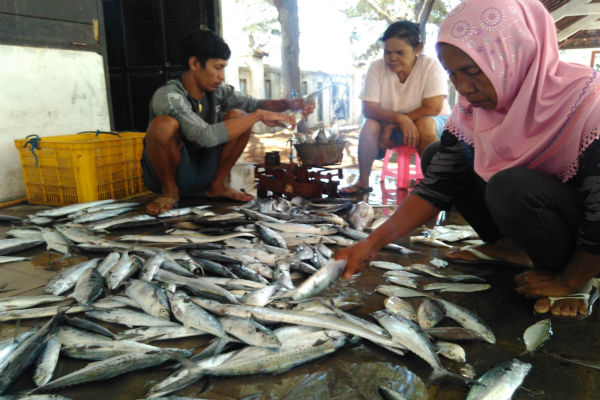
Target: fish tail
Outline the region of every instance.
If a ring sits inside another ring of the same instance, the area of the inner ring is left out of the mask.
[[[455,379],[463,381],[472,385],[475,381],[471,379],[458,374],[452,372],[442,368],[438,369],[434,369],[429,377],[426,382],[427,387],[428,387],[438,380],[442,378],[446,378],[446,377]]]

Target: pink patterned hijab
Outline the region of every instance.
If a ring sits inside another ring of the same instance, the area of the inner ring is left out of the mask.
[[[447,129],[460,139],[473,146],[475,150],[474,169],[486,182],[495,173],[510,167],[523,166],[556,176],[564,182],[575,176],[578,170],[578,157],[594,140],[600,138],[600,78],[590,67],[559,61],[557,39],[554,20],[539,0],[465,0],[449,13],[439,29],[438,41],[455,46],[470,56],[487,76],[496,91],[498,102],[495,111],[474,107],[461,95],[446,125]]]

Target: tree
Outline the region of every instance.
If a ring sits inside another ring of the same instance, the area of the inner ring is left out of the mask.
[[[282,97],[288,97],[293,90],[300,95],[300,80],[299,57],[299,29],[298,6],[297,0],[271,0],[278,11],[278,19],[281,26],[281,35],[282,39],[281,48],[282,65],[281,69],[282,83]]]
[[[422,40],[425,41],[426,35],[426,26],[427,22],[439,24],[447,13],[448,6],[444,0],[419,0],[415,1],[407,0],[355,0],[342,10],[355,25],[350,39],[352,43],[359,43],[365,39],[365,35],[373,36],[373,32],[382,33],[386,26],[399,19],[406,19],[419,23]],[[371,40],[362,52],[358,52],[355,56],[357,64],[371,58],[378,51],[380,47],[376,40]]]

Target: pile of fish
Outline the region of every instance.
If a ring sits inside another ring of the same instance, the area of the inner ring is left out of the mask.
[[[137,204],[102,201],[46,210],[26,219],[9,221],[24,225],[8,231],[9,239],[0,240],[0,255],[11,254],[24,249],[45,244],[48,249],[69,258],[72,251],[92,253],[96,256],[59,272],[47,283],[43,295],[0,298],[0,321],[52,317],[42,328],[24,332],[0,343],[0,394],[4,394],[29,365],[35,364],[34,383],[38,386],[30,392],[38,393],[104,379],[174,361],[182,367],[150,389],[147,398],[161,397],[190,385],[205,376],[229,376],[281,372],[339,350],[353,338],[362,338],[402,356],[409,350],[432,367],[431,382],[443,376],[465,379],[443,366],[439,354],[457,362],[459,369],[466,363],[464,348],[447,340],[479,340],[496,343],[491,329],[473,313],[432,293],[437,292],[486,290],[489,286],[478,277],[443,271],[441,259],[408,267],[376,261],[373,266],[390,270],[384,276],[394,284],[378,286],[377,291],[387,296],[384,309],[371,314],[376,323],[341,310],[342,299],[316,297],[341,276],[347,262],[333,259],[331,246],[346,247],[368,235],[349,226],[347,220],[364,229],[359,216],[347,211],[353,204],[316,204],[296,197],[290,201],[282,199],[256,200],[219,215],[206,206],[175,209],[155,217],[147,215],[120,216],[136,209]],[[514,363],[491,378],[483,375],[485,391],[509,378],[515,391],[530,369]],[[163,340],[202,336],[207,345],[199,354],[188,348],[167,348],[154,345]],[[64,357],[94,361],[80,370],[52,379],[57,363]],[[114,238],[116,229],[148,226],[161,231],[153,235],[129,234]],[[461,327],[436,327],[445,316],[456,321]],[[410,250],[392,243],[386,249],[408,255]],[[403,299],[409,297],[422,299],[417,309]],[[111,324],[112,331],[95,321]],[[363,206],[353,208],[364,214]]]

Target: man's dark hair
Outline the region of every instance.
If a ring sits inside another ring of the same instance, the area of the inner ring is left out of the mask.
[[[413,22],[405,20],[400,20],[395,22],[388,26],[380,40],[385,42],[388,38],[389,39],[393,37],[397,38],[404,39],[408,42],[411,47],[415,48],[421,43],[420,38],[420,30],[419,25]]]
[[[204,29],[200,29],[189,33],[183,37],[182,41],[183,63],[185,70],[189,69],[188,61],[190,57],[196,57],[202,66],[205,67],[208,59],[214,58],[228,60],[231,54],[231,50],[225,41],[217,34],[210,30]]]

